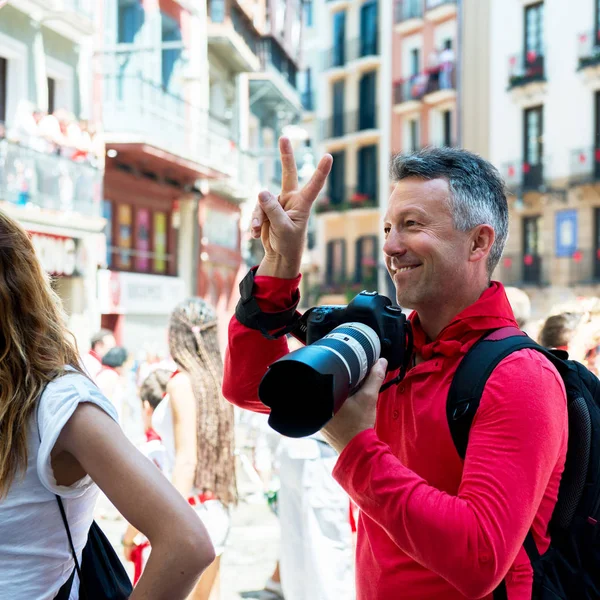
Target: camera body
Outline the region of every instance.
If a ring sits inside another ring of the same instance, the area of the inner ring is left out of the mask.
[[[388,361],[388,371],[398,370],[406,359],[405,342],[407,326],[407,320],[406,316],[399,307],[393,305],[390,299],[375,292],[362,291],[347,306],[339,305],[325,305],[310,309],[309,313],[305,321],[306,325],[306,345],[313,344],[327,335],[335,328],[345,323],[358,322],[368,326],[375,331],[381,342],[381,357]]]

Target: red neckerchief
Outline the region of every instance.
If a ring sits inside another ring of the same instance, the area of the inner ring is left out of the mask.
[[[147,429],[145,433],[147,442],[156,441],[162,441],[162,440],[158,433],[151,427]]]
[[[95,350],[91,349],[90,349],[88,353],[91,356],[97,360],[101,363],[101,358]]]
[[[426,334],[421,326],[418,314],[414,311],[410,316],[413,329],[414,343],[414,349],[424,360],[428,360],[435,355],[450,357],[466,352],[469,343],[473,340],[472,332],[480,332],[482,336],[484,332],[503,327],[517,327],[512,310],[501,282],[492,282],[477,301],[457,315],[440,333],[434,341],[429,341]],[[467,348],[462,348],[466,344]]]

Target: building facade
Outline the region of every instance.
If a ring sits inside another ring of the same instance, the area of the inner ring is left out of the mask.
[[[11,0],[0,8],[0,210],[19,221],[30,234],[45,270],[53,276],[53,285],[62,299],[69,319],[68,324],[81,347],[86,348],[91,334],[101,325],[96,290],[96,268],[105,256],[104,221],[102,216],[103,148],[100,132],[91,110],[91,78],[92,43],[95,26],[92,2],[81,0],[77,2],[25,0]]]
[[[505,283],[523,286],[532,297],[534,306],[542,314],[555,304],[582,296],[597,296],[600,279],[600,197],[598,193],[600,145],[600,3],[594,0],[531,2],[519,0],[498,0],[491,3],[490,57],[491,93],[490,158],[501,170],[512,193],[510,200],[511,227],[509,240],[497,274]],[[510,22],[511,28],[501,25]]]
[[[376,1],[320,1],[312,7],[313,37],[315,41],[311,48],[311,59],[305,66],[310,71],[311,93],[315,94],[314,111],[317,120],[316,137],[312,144],[318,157],[327,152],[333,155],[332,170],[323,193],[315,206],[314,240],[317,271],[309,293],[311,302],[345,301],[356,289],[377,287],[379,243],[380,160],[383,154],[381,96],[383,82],[382,65],[382,25],[381,3]]]

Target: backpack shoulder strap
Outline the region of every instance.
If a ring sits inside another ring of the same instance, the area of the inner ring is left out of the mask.
[[[451,383],[447,401],[446,412],[451,435],[455,446],[461,458],[465,458],[470,428],[480,403],[481,397],[487,381],[494,369],[505,357],[518,350],[529,348],[535,349],[543,353],[554,363],[556,359],[548,352],[520,330],[514,327],[505,327],[493,331],[483,336],[479,341],[474,344],[461,361]]]

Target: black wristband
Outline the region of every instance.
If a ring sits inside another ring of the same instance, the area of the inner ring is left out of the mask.
[[[237,320],[243,325],[251,329],[259,330],[266,337],[270,339],[276,339],[291,332],[297,325],[301,315],[296,309],[299,302],[299,292],[295,293],[297,297],[293,306],[287,310],[271,313],[266,313],[261,310],[256,299],[253,294],[254,279],[257,267],[253,267],[239,284],[240,299],[236,307],[235,315]]]

